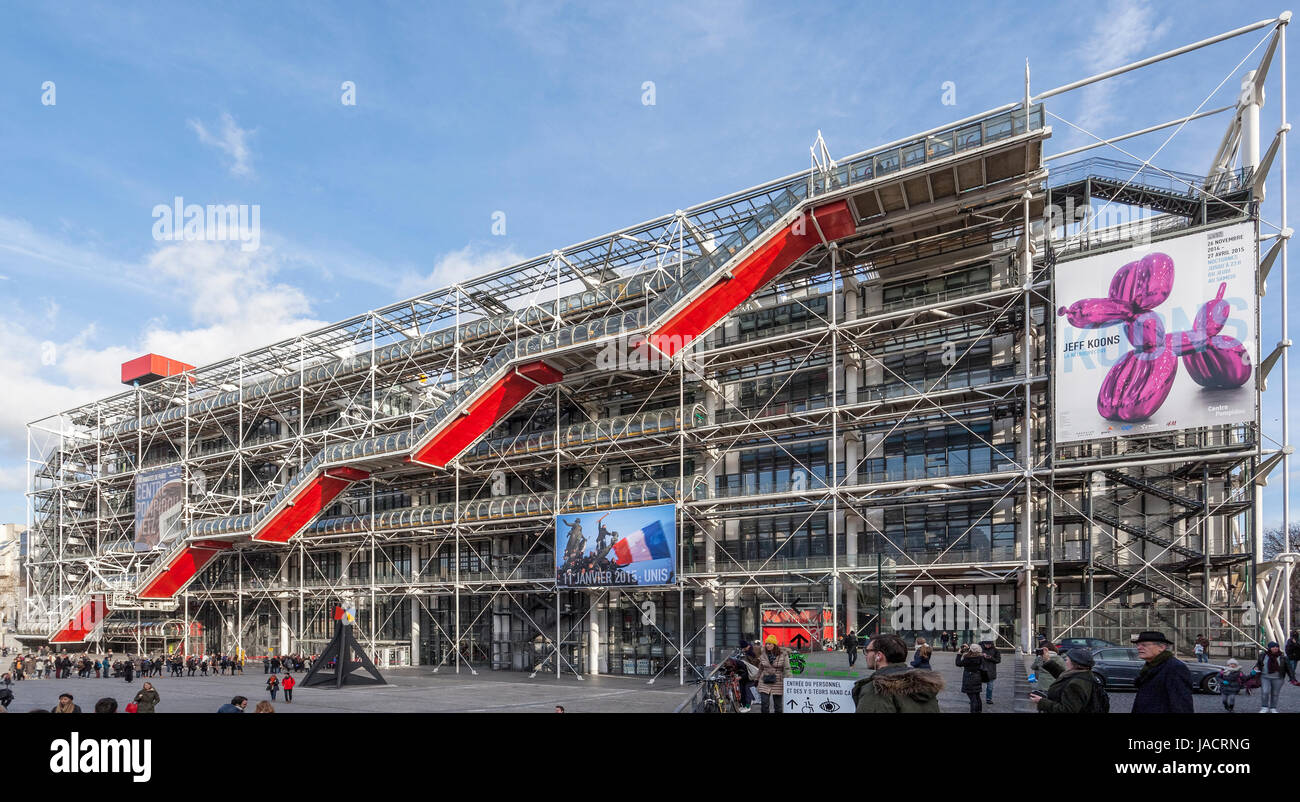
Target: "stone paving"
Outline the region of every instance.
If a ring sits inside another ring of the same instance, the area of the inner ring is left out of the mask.
[[[296,688],[294,704],[285,704],[282,693],[274,703],[277,713],[552,712],[556,704],[563,704],[569,712],[672,713],[689,700],[698,686],[677,684],[677,675],[660,677],[652,686],[645,679],[619,676],[577,677],[542,674],[530,679],[527,673],[478,671],[478,675],[445,667],[435,673],[430,667],[385,670],[389,685],[377,687],[350,687],[342,689]],[[236,694],[248,697],[250,712],[258,700],[270,698],[265,690],[266,677],[258,667],[242,675],[174,678],[167,675],[151,679],[161,698],[159,713],[211,713]],[[10,713],[55,706],[59,692],[70,691],[84,711],[90,712],[98,698],[114,697],[122,709],[142,686],[140,677],[128,684],[123,679],[74,679],[25,680],[11,685],[16,697],[9,709]],[[1027,662],[1004,652],[991,706],[985,703],[985,713],[1035,712],[1026,695],[1032,687],[1027,681]],[[944,713],[969,713],[969,699],[960,692],[961,670],[955,666],[955,652],[934,652],[931,667],[945,678],[945,687],[938,700]],[[845,652],[806,654],[806,677],[853,679],[868,673],[861,653],[854,668],[849,668]],[[1193,698],[1197,713],[1223,713],[1222,698],[1197,692]],[[1300,712],[1300,688],[1285,685],[1280,708],[1284,712]],[[1132,708],[1132,691],[1111,691],[1112,712],[1128,713]],[[1238,696],[1237,709],[1240,713],[1258,713],[1259,693]]]
[[[583,679],[542,674],[531,680],[527,673],[479,671],[477,677],[465,669],[458,675],[446,667],[436,673],[429,667],[386,670],[388,685],[333,688],[295,688],[293,704],[285,703],[282,691],[274,704],[277,713],[552,712],[559,703],[569,712],[672,712],[694,692],[695,685],[678,686],[676,677],[662,677],[651,687],[644,678],[600,677]],[[241,675],[173,678],[166,674],[150,679],[161,698],[158,713],[212,713],[237,694],[250,699],[247,712],[251,713],[257,701],[270,698],[264,686],[267,678],[258,667]],[[84,712],[90,712],[100,697],[114,697],[122,710],[143,684],[139,677],[129,684],[122,679],[73,679],[25,680],[11,685],[16,697],[8,711],[25,712],[35,707],[52,708],[60,692],[69,691]]]

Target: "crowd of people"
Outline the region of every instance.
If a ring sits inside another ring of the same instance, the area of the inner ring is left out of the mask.
[[[851,693],[857,712],[940,712],[938,699],[946,681],[931,665],[934,650],[925,637],[915,637],[912,647],[898,634],[878,634],[863,640],[850,631],[839,641],[853,667],[860,647],[871,673],[856,682]],[[1111,699],[1101,678],[1094,672],[1094,651],[1078,646],[1058,654],[1042,637],[1031,670],[1034,688],[1028,698],[1040,713],[1110,713]],[[1174,643],[1158,631],[1144,631],[1131,638],[1143,665],[1136,678],[1131,713],[1194,713],[1191,676],[1188,666],[1175,655]],[[749,712],[755,702],[763,713],[782,713],[785,680],[792,675],[790,649],[781,647],[774,635],[761,644],[742,641],[738,650],[719,665],[720,676],[738,689],[739,712]],[[1284,646],[1270,641],[1247,671],[1235,657],[1218,673],[1223,709],[1234,712],[1238,695],[1261,689],[1261,713],[1279,712],[1279,699],[1285,684],[1299,685],[1295,669],[1300,660],[1300,632],[1293,632]],[[942,632],[937,639],[943,651],[955,651],[955,666],[961,669],[960,691],[968,697],[970,713],[979,713],[994,703],[993,689],[1003,655],[992,641],[962,642],[957,633]],[[1198,664],[1207,662],[1211,642],[1203,636],[1197,638],[1192,650]]]
[[[34,652],[9,655],[6,648],[0,658],[8,663],[7,670],[0,674],[0,712],[7,712],[16,697],[14,684],[26,681],[85,679],[120,679],[132,684],[139,679],[168,676],[178,678],[200,676],[243,675],[247,661],[243,656],[226,654],[114,655],[112,651],[101,654],[56,652],[46,646]],[[292,703],[296,682],[292,673],[309,671],[317,655],[286,655],[262,657],[263,671],[268,677],[266,689],[273,701],[282,690],[285,703]],[[123,711],[133,713],[154,713],[162,698],[151,681],[145,681]],[[60,694],[58,704],[47,711],[43,708],[30,711],[61,713],[83,712],[73,695],[67,692]],[[101,698],[93,705],[96,713],[118,713],[118,699],[110,696]],[[274,712],[270,702],[264,701],[258,704],[255,712]]]

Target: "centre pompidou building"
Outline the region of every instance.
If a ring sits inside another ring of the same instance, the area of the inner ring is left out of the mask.
[[[1259,346],[1260,293],[1281,239],[1261,229],[1259,203],[1272,158],[1258,142],[1259,104],[1245,91],[1211,170],[1192,173],[1076,150],[1051,153],[1053,91],[1023,100],[835,161],[819,141],[808,169],[197,369],[151,357],[132,388],[29,425],[30,523],[24,639],[87,648],[264,654],[317,652],[330,637],[335,605],[356,609],[358,638],[384,662],[495,670],[684,676],[767,631],[813,649],[845,632],[983,630],[1016,649],[1038,636],[1088,635],[1118,641],[1143,628],[1241,643],[1260,636],[1267,567],[1260,550],[1262,480],[1283,455],[1261,436],[1259,398],[1271,359]],[[1223,262],[1205,249],[1240,230],[1250,232],[1230,269],[1252,289],[1226,312],[1176,311],[1170,293]],[[1231,334],[1244,349],[1232,393],[1232,415],[1173,414]],[[1105,284],[1133,253],[1176,253],[1177,281],[1146,272]],[[1132,352],[1126,367],[1105,364],[1086,387],[1062,362],[1092,349]],[[898,619],[899,603],[930,597],[973,612],[961,626],[944,617]],[[605,526],[651,508],[669,511],[630,538]],[[1069,313],[1101,263],[1097,304]],[[662,565],[657,582],[627,580],[637,559]],[[1143,210],[1117,223],[1097,222],[1102,206]],[[1272,20],[1244,30],[1280,38],[1284,25]],[[571,522],[588,522],[578,546]]]

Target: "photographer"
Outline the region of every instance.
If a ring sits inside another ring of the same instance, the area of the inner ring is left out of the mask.
[[[961,692],[966,694],[970,701],[970,713],[982,713],[981,694],[983,687],[983,683],[987,681],[987,674],[982,647],[977,644],[963,644],[956,657],[956,665],[963,669]]]
[[[1056,652],[1049,646],[1043,645],[1046,641],[1040,637],[1040,644],[1030,670],[1032,675],[1031,679],[1035,680],[1037,685],[1036,691],[1045,696],[1050,688],[1054,683],[1057,675],[1064,670],[1063,665]],[[1045,668],[1046,663],[1056,661],[1060,670],[1054,673]]]
[[[1037,690],[1030,692],[1029,697],[1035,704],[1039,713],[1102,713],[1109,712],[1108,696],[1101,683],[1093,673],[1094,658],[1087,649],[1077,647],[1068,651],[1063,661],[1057,657],[1048,658],[1049,650],[1044,647],[1039,654],[1043,661],[1042,666],[1055,680],[1045,693]]]

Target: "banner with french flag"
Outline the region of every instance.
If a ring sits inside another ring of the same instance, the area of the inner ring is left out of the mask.
[[[615,543],[612,550],[615,556],[614,562],[621,567],[640,562],[659,559],[668,559],[673,555],[660,522],[656,520],[642,528],[624,537]]]
[[[583,588],[662,585],[675,583],[677,552],[676,505],[668,504],[556,515],[556,582],[559,587]]]

